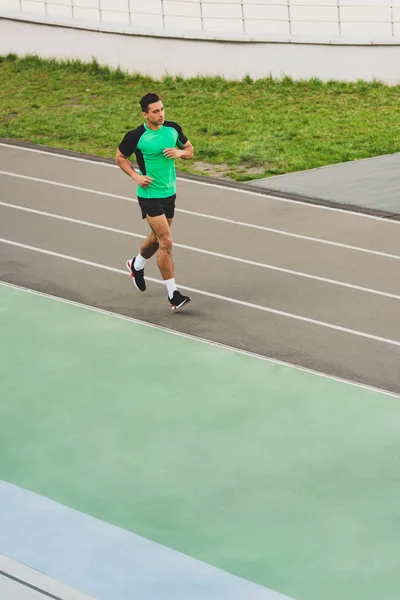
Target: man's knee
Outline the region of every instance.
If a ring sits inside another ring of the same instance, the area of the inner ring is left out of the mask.
[[[173,241],[172,236],[168,235],[170,236],[165,236],[158,238],[159,248],[163,250],[169,251],[171,250],[173,245]]]

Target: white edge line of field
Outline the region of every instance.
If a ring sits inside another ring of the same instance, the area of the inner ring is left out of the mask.
[[[78,590],[59,580],[33,568],[24,563],[12,558],[7,557],[0,553],[0,575],[15,583],[19,586],[23,585],[25,588],[25,593],[21,591],[21,595],[12,593],[12,599],[9,597],[5,600],[17,600],[23,598],[39,598],[38,593],[41,599],[46,600],[50,597],[57,598],[64,600],[99,600],[90,595]],[[0,480],[3,485],[10,486],[15,485],[4,481]],[[23,495],[28,491],[16,486]],[[67,528],[68,524],[63,522],[63,527]],[[3,591],[0,582],[0,592]],[[45,497],[37,495],[41,499]],[[49,502],[53,502],[52,501],[45,499]],[[68,510],[75,510],[71,508]]]
[[[400,295],[371,288],[361,286],[308,273],[250,260],[215,252],[200,248],[178,243],[174,243],[175,247],[221,259],[266,269],[281,273],[300,277],[323,283],[376,295],[393,299],[400,300]],[[143,239],[147,236],[137,233],[110,227],[65,216],[38,210],[15,204],[11,204],[0,201],[0,206],[51,218],[104,231],[121,235]]]
[[[53,300],[99,313],[154,329],[160,330],[170,334],[199,342],[232,352],[251,357],[270,363],[275,364],[334,381],[399,399],[400,395],[394,393],[389,391],[346,379],[334,376],[318,371],[286,362],[281,360],[265,356],[238,348],[227,345],[204,338],[170,329],[164,326],[155,324],[100,308],[88,305],[17,285],[2,281],[0,281],[0,285],[18,290],[24,292]]]
[[[400,347],[400,340],[395,340],[334,324],[293,313],[288,312],[222,295],[181,284],[181,288],[190,292],[196,293],[200,295],[230,303],[235,305],[244,307],[310,324],[374,341],[397,347]],[[0,237],[0,243],[2,243],[61,259],[66,260],[87,266],[123,275],[129,275],[129,273],[125,270],[90,261],[76,257],[29,245]],[[164,285],[163,280],[147,277],[146,280],[157,284]]]
[[[251,191],[207,182],[203,182],[179,176],[178,180],[201,185],[247,194],[270,199],[281,202],[299,205],[303,204],[321,210],[328,210],[338,212],[345,214],[349,214],[364,218],[368,218],[388,222],[387,218],[357,212],[313,203],[304,201],[300,202],[299,201],[272,195],[264,194],[255,191]],[[113,168],[120,168],[116,165],[105,162],[101,162],[101,156],[99,161],[61,154],[40,149],[28,148],[22,146],[0,142],[0,146],[9,147],[26,151],[72,160],[89,163],[93,165],[107,166]],[[395,223],[400,225],[400,221],[390,221],[390,223]]]
[[[184,209],[176,208],[176,211],[181,213],[226,223],[238,226],[246,227],[279,235],[282,235],[293,238],[351,250],[361,252],[386,258],[392,258],[396,260],[400,260],[400,256],[370,249],[322,239],[293,233],[286,231],[268,227],[216,216]],[[3,175],[37,182],[82,192],[121,200],[129,202],[137,203],[137,199],[92,189],[34,177],[0,170],[0,175]],[[398,222],[384,220],[385,222],[392,223]]]

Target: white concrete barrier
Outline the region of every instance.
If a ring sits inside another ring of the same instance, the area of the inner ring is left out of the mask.
[[[400,83],[400,36],[396,35],[400,10],[400,0],[392,0],[391,11],[368,13],[363,18],[374,18],[375,36],[357,34],[361,21],[353,21],[355,28],[351,35],[342,33],[345,23],[338,20],[338,15],[361,19],[361,12],[344,13],[344,3],[357,5],[368,3],[371,11],[378,0],[268,0],[262,5],[259,0],[233,0],[229,2],[202,0],[100,0],[66,0],[1,0],[0,13],[0,54],[15,53],[19,55],[34,54],[44,57],[90,61],[94,58],[101,64],[131,72],[137,72],[159,78],[166,74],[188,77],[200,75],[220,75],[238,80],[248,74],[255,79],[269,76],[280,77],[287,74],[295,79],[317,77],[323,80],[336,79],[351,81],[359,79],[370,80],[376,79],[392,85]],[[292,20],[274,21],[270,19],[259,20],[289,27],[291,33],[264,32],[250,33],[245,30],[258,14],[249,12],[250,7],[262,6],[271,8],[274,1],[274,8],[286,8],[290,4]],[[172,29],[173,19],[182,19],[181,11],[202,6],[203,28],[198,30],[188,29]],[[240,23],[241,30],[221,30],[213,32],[208,29],[213,18],[221,26],[222,15],[228,16],[231,23]],[[147,26],[137,18],[149,15],[122,10],[129,5],[155,11]],[[319,34],[293,33],[296,24],[311,25],[320,24]],[[92,20],[77,19],[79,5],[83,11],[91,2],[93,7]],[[335,15],[331,12],[332,21],[316,20],[328,17],[328,13],[315,12],[317,8],[331,8],[336,3]],[[205,6],[216,11],[206,24]],[[128,23],[112,22],[112,12],[120,19],[127,18]],[[328,35],[327,25],[336,27],[336,34]],[[309,13],[295,13],[294,8],[308,8]],[[16,5],[36,11],[12,10]],[[181,13],[176,17],[169,15],[174,8]],[[165,8],[160,14],[156,12],[158,5]],[[398,11],[393,10],[393,2],[398,2]],[[51,14],[57,6],[60,14]],[[234,6],[241,12],[230,12]],[[299,19],[308,15],[309,21]],[[341,12],[337,10],[340,1]],[[2,9],[7,2],[7,10]]]

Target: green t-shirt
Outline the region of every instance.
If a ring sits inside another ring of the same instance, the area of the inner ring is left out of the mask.
[[[163,153],[165,148],[173,148],[177,146],[181,148],[187,142],[187,138],[184,134],[181,127],[176,122],[165,121],[160,129],[154,130],[150,129],[144,124],[126,134],[119,147],[120,152],[127,157],[135,153],[138,166],[141,174],[153,178],[152,183],[146,188],[138,187],[138,198],[166,198],[172,196],[176,193],[176,181],[175,160],[166,158]]]

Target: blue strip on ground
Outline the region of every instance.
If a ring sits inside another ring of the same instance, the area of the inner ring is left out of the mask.
[[[289,600],[288,597],[223,571],[129,532],[10,484],[0,481],[0,553],[31,567],[78,590],[85,592],[102,600],[230,600]]]

